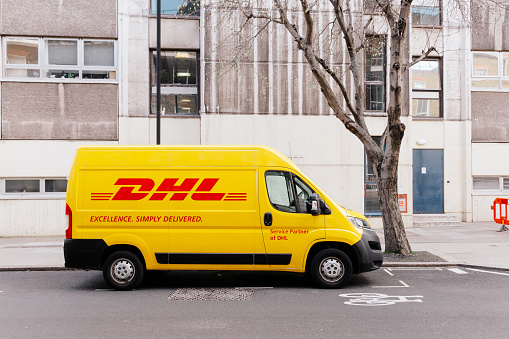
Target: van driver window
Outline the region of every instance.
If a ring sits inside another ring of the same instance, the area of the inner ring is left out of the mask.
[[[309,213],[310,205],[307,201],[313,192],[313,190],[299,178],[287,172],[279,171],[267,171],[265,175],[267,190],[270,202],[275,208],[281,211],[295,213]]]
[[[290,173],[286,172],[281,172],[271,171],[266,173],[266,183],[269,199],[272,205],[277,209],[286,212],[296,212],[296,208],[291,183],[291,178]]]

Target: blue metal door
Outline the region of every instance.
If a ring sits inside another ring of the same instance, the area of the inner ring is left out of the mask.
[[[443,150],[419,149],[413,149],[413,214],[437,214],[444,213],[444,177],[443,154]]]

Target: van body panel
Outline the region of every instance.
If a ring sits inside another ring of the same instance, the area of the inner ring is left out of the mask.
[[[135,248],[147,270],[289,270],[304,273],[314,245],[318,248],[349,246],[348,254],[358,256],[351,261],[358,263],[361,271],[375,269],[381,265],[381,252],[377,235],[355,227],[347,218],[353,216],[366,220],[364,216],[345,209],[338,205],[291,161],[280,153],[266,146],[87,146],[78,148],[69,177],[66,202],[72,212],[72,238],[65,239],[64,248],[66,267],[101,269],[107,256],[117,249],[124,251]],[[328,212],[311,214],[312,199],[317,195]]]

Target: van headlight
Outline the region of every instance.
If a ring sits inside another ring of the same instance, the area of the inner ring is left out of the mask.
[[[371,230],[370,224],[365,220],[360,218],[352,217],[347,217],[347,218],[355,227],[363,229],[367,229]]]

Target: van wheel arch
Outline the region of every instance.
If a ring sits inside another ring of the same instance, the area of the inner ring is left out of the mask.
[[[317,254],[323,250],[331,248],[340,250],[348,256],[352,264],[354,274],[359,273],[359,269],[357,257],[356,253],[352,246],[345,243],[339,242],[318,242],[313,245],[309,251],[306,259],[306,263],[305,270],[306,274],[310,274],[311,270],[311,266],[314,258]]]
[[[144,269],[146,270],[146,265],[144,257],[142,253],[137,247],[130,245],[114,245],[107,247],[104,251],[101,257],[101,268],[104,268],[104,265],[107,259],[112,253],[120,251],[127,251],[132,253],[137,256],[140,260],[142,264]]]

